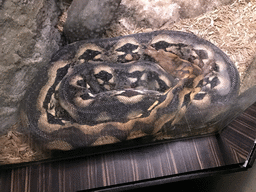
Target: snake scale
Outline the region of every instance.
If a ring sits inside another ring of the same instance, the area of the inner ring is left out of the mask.
[[[189,33],[174,31],[156,31],[149,33],[142,33],[107,39],[97,39],[81,41],[65,46],[54,55],[49,65],[43,67],[34,79],[26,95],[21,114],[23,123],[32,135],[44,144],[48,149],[67,150],[83,147],[102,145],[125,141],[150,135],[156,138],[176,138],[215,132],[219,129],[215,125],[232,102],[237,98],[240,84],[239,75],[235,66],[221,50],[209,42]]]

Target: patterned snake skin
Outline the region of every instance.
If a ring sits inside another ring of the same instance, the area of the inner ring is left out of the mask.
[[[49,65],[44,67],[35,78],[26,96],[22,109],[21,117],[29,132],[49,149],[67,150],[82,147],[101,145],[125,141],[150,135],[158,139],[183,137],[211,133],[218,131],[217,124],[222,115],[237,98],[240,84],[237,69],[227,56],[215,46],[207,41],[188,33],[173,31],[157,31],[150,33],[143,33],[114,38],[82,41],[68,45],[56,53]]]

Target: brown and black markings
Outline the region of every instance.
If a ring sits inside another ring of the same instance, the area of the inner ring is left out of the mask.
[[[76,148],[115,143],[151,135],[156,139],[169,138],[176,138],[213,133],[219,130],[215,120],[227,112],[237,99],[240,81],[238,73],[234,65],[224,53],[212,44],[194,35],[182,32],[172,31],[157,31],[157,32],[137,34],[109,39],[100,39],[76,42],[63,48],[52,58],[52,62],[42,70],[32,83],[22,107],[22,117],[26,119],[26,128],[37,138],[42,141],[47,149],[68,150]]]

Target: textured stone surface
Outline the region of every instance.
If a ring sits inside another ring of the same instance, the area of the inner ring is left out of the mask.
[[[199,0],[142,0],[144,1],[138,0],[122,0],[118,14],[119,15],[118,20],[122,25],[131,30],[138,27],[145,28],[152,28],[156,29],[162,26],[166,23],[170,23],[178,21],[179,19],[186,18],[194,17],[211,10],[219,6],[227,4],[235,1],[233,0],[203,0],[205,1]]]
[[[146,26],[148,27],[152,27],[156,28],[161,26],[166,22],[171,20],[172,21],[177,21],[180,17],[179,11],[180,9],[180,5],[172,0],[142,0],[144,1],[136,0],[122,0],[120,12],[120,14],[123,18],[120,19],[120,22],[126,25],[133,22],[142,27]]]
[[[7,0],[3,1],[0,1],[0,48],[0,95],[0,134],[6,132],[8,128],[17,122],[19,105],[25,93],[26,89],[38,68],[44,64],[48,63],[53,53],[59,49],[60,35],[58,31],[55,27],[59,14],[59,10],[54,0]]]
[[[97,38],[102,36],[107,27],[113,19],[117,8],[122,0],[74,0],[68,10],[67,18],[66,22],[64,26],[64,33],[67,38],[70,42],[92,38]]]
[[[179,13],[180,11],[180,17],[183,18],[188,18],[195,17],[208,11],[214,10],[216,8],[220,6],[230,4],[234,2],[234,0],[195,0],[171,0],[174,2],[178,3],[180,6],[181,7]]]

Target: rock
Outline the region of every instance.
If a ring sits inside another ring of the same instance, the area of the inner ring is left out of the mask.
[[[142,0],[144,1],[138,0],[122,0],[120,7],[117,14],[118,16],[118,22],[122,25],[124,29],[128,29],[130,31],[137,31],[138,28],[147,28],[158,29],[166,23],[173,23],[183,18],[187,18],[194,17],[211,10],[219,6],[229,4],[235,1],[233,0],[207,0],[203,1],[199,0]]]
[[[172,0],[179,4],[181,8],[180,9],[180,17],[183,18],[190,18],[195,17],[209,11],[213,10],[218,7],[224,5],[230,4],[234,2],[234,0],[203,0],[205,1],[197,0]]]
[[[0,134],[6,133],[8,128],[10,127],[18,121],[18,111],[19,105],[26,91],[27,87],[33,78],[37,69],[41,66],[46,64],[50,61],[52,54],[59,49],[60,39],[60,33],[55,27],[58,19],[59,11],[54,0],[39,0],[35,1],[31,0],[6,0],[0,2],[0,64]]]
[[[64,33],[70,43],[71,42],[92,38],[97,38],[102,36],[105,31],[107,26],[110,24],[114,17],[114,15],[121,1],[122,0],[74,0],[68,10],[66,22],[64,26]]]
[[[179,4],[171,0],[142,0],[144,1],[136,0],[122,0],[120,14],[124,17],[118,20],[125,25],[127,25],[124,23],[131,23],[131,22],[127,20],[131,20],[135,21],[139,26],[145,27],[144,26],[156,28],[161,26],[165,23],[170,20],[174,22],[178,20],[180,16],[179,12],[180,8]]]

